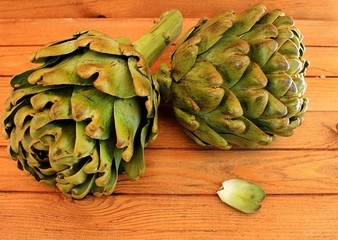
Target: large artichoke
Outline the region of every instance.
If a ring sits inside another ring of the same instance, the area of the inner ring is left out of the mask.
[[[171,58],[171,71],[164,63],[157,77],[161,87],[161,96],[167,100],[171,100],[177,120],[183,125],[186,133],[200,145],[211,145],[224,149],[229,149],[231,144],[249,147],[255,147],[268,144],[272,141],[274,135],[290,136],[301,123],[303,113],[307,110],[308,99],[304,97],[306,86],[304,77],[308,62],[303,59],[304,47],[301,42],[303,38],[301,33],[294,25],[294,21],[278,9],[265,14],[266,6],[259,4],[237,16],[231,11],[224,12],[209,20],[205,18],[183,36]]]
[[[177,37],[181,30],[181,15],[176,9],[162,15],[160,21],[146,34],[133,44],[124,38],[115,39],[96,31],[85,31],[74,34],[71,38],[46,45],[32,54],[31,60],[42,65],[13,77],[11,84],[13,91],[7,100],[2,121],[4,138],[10,138],[8,150],[11,157],[17,160],[18,167],[30,173],[38,181],[57,186],[59,190],[78,199],[85,197],[89,193],[96,195],[108,195],[113,192],[120,171],[124,170],[130,178],[136,178],[145,170],[144,147],[148,142],[156,137],[158,129],[157,116],[157,109],[159,102],[158,90],[154,84],[149,67],[160,55],[167,46]]]

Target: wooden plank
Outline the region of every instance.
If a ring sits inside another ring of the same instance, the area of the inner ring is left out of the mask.
[[[307,47],[305,55],[306,59],[310,61],[311,64],[307,71],[307,76],[316,77],[333,77],[338,76],[338,65],[336,64],[338,61],[338,47]],[[34,67],[36,67],[39,65],[30,63],[28,58],[31,53],[39,48],[38,46],[7,46],[3,47],[0,47],[0,63],[1,61],[0,70],[0,76],[11,76],[19,73]],[[160,63],[163,62],[170,64],[171,53],[175,50],[173,45],[169,47],[151,68],[153,72],[156,72],[159,68]]]
[[[336,36],[338,35],[338,30],[337,23],[334,21],[329,21],[307,20],[297,20],[299,19],[295,20],[296,25],[301,31],[304,36],[304,38],[303,43],[307,46],[338,46],[338,40]],[[316,34],[315,33],[320,33],[320,37]]]
[[[338,220],[336,214],[338,210],[338,196],[269,196],[262,202],[263,206],[258,213],[250,215],[240,213],[222,204],[217,196],[168,196],[122,195],[100,198],[90,198],[80,201],[70,201],[54,194],[39,194],[35,193],[15,194],[0,194],[0,219],[0,234],[3,239],[101,239],[105,236],[110,236],[110,239],[184,239],[245,239],[249,240],[294,239],[302,240],[309,239],[336,239],[338,232]]]
[[[157,1],[155,5],[153,0],[121,1],[95,0],[84,0],[80,1],[62,0],[52,2],[47,0],[34,1],[0,0],[0,14],[1,18],[64,18],[71,17],[75,18],[106,17],[122,18],[127,17],[157,17],[162,12],[174,8],[179,9],[185,17],[197,17],[212,16],[223,10],[234,10],[238,12],[242,11],[257,3],[263,2],[258,0],[244,0],[240,1],[222,0],[202,1],[190,0],[182,1],[178,0],[166,1]],[[269,10],[282,7],[283,11],[295,18],[310,19],[338,20],[338,8],[335,0],[317,1],[314,0],[308,1],[303,0],[299,1],[285,0],[284,2],[269,0],[263,1]]]
[[[61,19],[18,19],[0,20],[0,33],[1,45],[7,45],[11,46],[16,45],[41,45],[61,39],[71,37],[76,32],[86,30],[97,30],[113,37],[125,36],[133,42],[154,25],[154,20],[158,19],[159,15],[157,18],[148,18],[144,19],[140,18],[124,19],[75,19],[71,18]],[[26,29],[30,29],[29,34],[22,34],[28,31]]]
[[[133,42],[153,26],[154,19],[158,19],[158,15],[157,17],[144,19],[140,18],[122,19],[73,19],[69,18],[63,19],[0,19],[0,45],[10,46],[19,45],[43,45],[49,42],[69,37],[75,32],[82,30],[91,30],[95,29],[113,37],[124,36],[128,37]],[[338,46],[338,40],[336,36],[338,35],[338,21],[301,20],[297,18],[296,25],[301,31],[304,36],[304,44],[307,46]],[[198,22],[199,18],[184,18],[182,32],[185,32]],[[314,32],[320,32],[320,37],[317,36]],[[29,28],[29,33],[26,32]]]
[[[309,76],[318,76],[323,77],[338,76],[338,68],[336,63],[338,62],[338,48],[315,47],[314,47],[310,47],[306,49],[305,56],[307,60],[309,60],[311,64],[307,72],[308,77]]]
[[[310,102],[308,111],[338,111],[338,87],[337,89],[338,82],[338,78],[334,77],[334,78],[306,77],[306,81],[308,85],[305,95],[309,98]]]
[[[238,178],[257,183],[269,194],[338,194],[338,171],[335,167],[338,156],[338,151],[320,151],[310,150],[302,151],[286,150],[266,151],[262,150],[256,151],[233,151],[173,149],[156,149],[146,148],[145,155],[147,165],[146,174],[136,181],[131,181],[124,175],[120,176],[115,192],[121,194],[168,194],[172,195],[181,194],[202,194],[213,195],[225,179]],[[56,189],[37,182],[30,176],[16,168],[16,162],[11,160],[5,152],[4,148],[0,148],[0,192],[57,192]]]

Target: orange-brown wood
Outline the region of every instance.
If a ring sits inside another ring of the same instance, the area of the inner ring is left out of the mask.
[[[303,32],[306,49],[305,57],[311,62],[306,79],[308,86],[306,95],[311,101],[303,123],[290,138],[277,137],[271,145],[256,149],[234,148],[229,151],[199,147],[183,133],[169,105],[161,105],[160,110],[160,130],[157,140],[149,144],[145,152],[147,169],[143,177],[132,182],[124,175],[120,176],[114,195],[100,198],[90,196],[80,201],[73,201],[60,194],[56,189],[37,182],[30,176],[17,169],[16,164],[8,155],[6,149],[7,141],[0,135],[0,239],[130,239],[257,239],[305,240],[310,239],[338,239],[338,171],[338,37],[338,5],[335,0],[321,1],[307,0],[295,1],[291,0],[279,1],[265,0],[268,9],[281,8],[295,19],[298,27]],[[86,29],[96,29],[114,37],[123,35],[134,41],[150,28],[163,11],[175,8],[181,9],[184,17],[183,32],[193,26],[200,17],[209,17],[224,9],[233,9],[237,12],[261,1],[235,1],[225,0],[201,1],[163,1],[140,0],[132,1],[84,0],[36,1],[0,0],[0,117],[4,111],[4,103],[10,91],[9,81],[12,76],[35,66],[28,61],[29,54],[48,42],[70,37],[75,31]],[[220,201],[215,193],[223,181],[232,178],[238,178],[259,184],[267,193],[262,209],[256,214],[246,215],[229,208]],[[171,45],[151,69],[156,72],[160,62],[170,63],[170,55],[176,45]],[[102,15],[110,18],[95,18]]]
[[[263,187],[268,194],[282,195],[287,194],[338,194],[338,181],[337,177],[338,173],[335,167],[338,154],[331,151],[313,150],[302,151],[298,150],[232,150],[228,151],[199,149],[161,149],[147,148],[145,155],[147,166],[146,173],[139,180],[129,181],[125,175],[121,175],[116,188],[116,193],[123,194],[155,194],[167,195],[178,194],[207,194],[212,195],[220,187],[220,183],[225,179],[238,178],[254,182]],[[26,173],[17,169],[15,161],[12,161],[1,147],[0,160],[4,171],[0,171],[0,190],[11,192],[56,192],[55,188],[38,183]]]
[[[97,30],[114,37],[124,36],[134,41],[154,25],[154,20],[158,20],[159,16],[152,18],[138,18],[96,19],[81,18],[51,19],[0,19],[0,46],[27,46],[31,45],[36,46],[41,46],[49,42],[71,37],[73,33],[84,30]],[[301,31],[304,36],[304,44],[307,46],[338,46],[338,41],[337,37],[338,33],[337,27],[338,23],[338,19],[335,21],[307,20],[295,19],[295,24]],[[182,32],[186,31],[199,22],[199,18],[184,18]],[[314,29],[321,29],[320,35],[314,34]]]
[[[307,75],[314,77],[333,77],[338,75],[338,67],[336,63],[338,60],[338,47],[307,47],[305,55],[306,59],[310,61],[312,67],[307,70]],[[10,76],[38,66],[37,64],[33,64],[29,61],[29,57],[31,53],[39,48],[39,46],[26,46],[22,47],[18,46],[12,46],[8,47],[0,47],[1,54],[0,57],[0,61],[3,63],[0,67],[0,76]],[[159,59],[152,67],[153,72],[156,72],[159,68],[160,63],[163,62],[170,64],[170,58],[171,54],[175,47],[171,45]]]
[[[265,240],[278,239],[323,239],[332,240],[336,239],[338,232],[338,223],[336,214],[338,210],[338,195],[315,195],[311,196],[303,195],[268,196],[262,203],[263,207],[256,214],[245,215],[230,208],[221,203],[216,195],[124,195],[118,195],[100,198],[90,197],[83,201],[71,201],[57,194],[51,193],[46,194],[36,193],[0,193],[0,200],[1,211],[0,234],[3,239],[19,240],[26,239],[179,239],[217,239],[254,240],[261,239]]]
[[[71,18],[90,18],[103,17],[114,18],[153,17],[157,17],[161,12],[175,8],[180,9],[184,17],[209,17],[225,10],[232,10],[239,12],[244,10],[256,4],[263,2],[269,10],[282,8],[284,12],[296,18],[303,19],[338,20],[338,6],[335,0],[314,1],[298,0],[297,1],[291,0],[278,1],[270,0],[244,0],[240,1],[224,0],[211,0],[207,1],[201,0],[187,0],[183,1],[179,0],[163,1],[144,0],[124,1],[98,0],[65,0],[51,1],[47,0],[31,1],[9,0],[0,0],[0,18]]]

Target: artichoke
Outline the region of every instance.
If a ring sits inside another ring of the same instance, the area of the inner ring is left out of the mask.
[[[10,83],[13,90],[6,102],[2,122],[3,136],[9,140],[8,151],[11,157],[16,160],[19,168],[29,173],[37,180],[44,183],[57,186],[59,190],[76,199],[80,199],[91,193],[97,196],[112,194],[120,172],[125,171],[130,178],[137,178],[145,171],[144,148],[148,142],[156,137],[158,129],[158,119],[157,110],[159,102],[158,88],[154,84],[149,67],[178,35],[181,30],[181,14],[176,9],[163,14],[158,22],[152,29],[133,44],[123,37],[115,39],[96,31],[83,31],[74,34],[71,38],[51,43],[38,50],[31,55],[32,62],[42,64],[38,67],[24,72],[13,77]]]
[[[265,5],[259,4],[237,16],[231,11],[223,12],[211,19],[203,19],[180,39],[171,58],[171,70],[163,63],[156,79],[160,83],[161,97],[167,101],[171,100],[176,118],[189,136],[202,146],[211,145],[223,149],[229,149],[232,144],[247,147],[255,147],[268,144],[272,141],[275,135],[290,136],[303,120],[302,116],[308,105],[308,100],[304,95],[307,86],[304,80],[305,71],[309,64],[303,57],[305,48],[302,43],[303,36],[295,26],[293,19],[277,9],[267,13]]]

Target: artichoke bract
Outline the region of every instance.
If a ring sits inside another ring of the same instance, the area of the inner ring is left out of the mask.
[[[281,10],[276,10],[266,13],[266,6],[259,4],[236,16],[232,11],[223,12],[211,19],[203,19],[179,40],[171,59],[171,70],[166,64],[162,64],[156,79],[160,85],[162,100],[171,101],[176,118],[183,126],[186,133],[200,145],[212,145],[222,149],[229,149],[232,144],[247,147],[255,147],[268,144],[272,141],[275,135],[290,136],[303,120],[302,116],[308,105],[308,100],[304,95],[307,86],[304,80],[305,71],[309,64],[303,57],[305,48],[302,43],[303,36],[299,30],[295,27],[293,19],[285,15]]]
[[[84,31],[76,33],[71,38],[51,43],[33,53],[30,59],[35,63],[42,63],[39,67],[22,73],[13,77],[10,83],[13,89],[5,105],[5,112],[2,118],[3,134],[6,139],[10,139],[8,149],[10,156],[17,160],[18,167],[28,172],[38,181],[57,186],[59,190],[79,200],[90,193],[98,196],[112,194],[120,172],[125,171],[130,178],[137,178],[145,171],[144,149],[147,143],[156,137],[158,130],[158,119],[157,110],[159,102],[158,88],[154,84],[149,67],[161,54],[165,49],[180,33],[182,18],[178,10],[173,10],[163,14],[158,22],[152,29],[133,44],[125,38],[114,39],[97,31]]]

